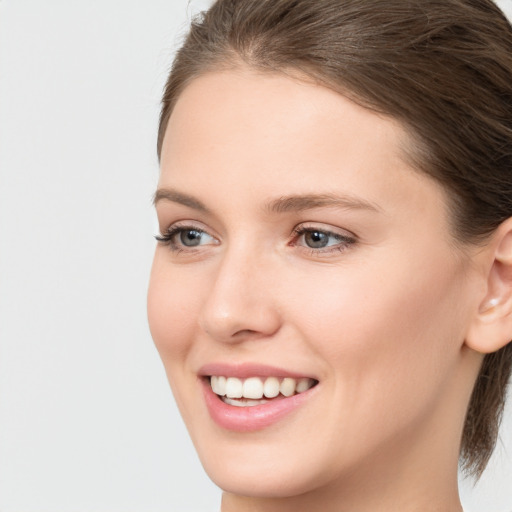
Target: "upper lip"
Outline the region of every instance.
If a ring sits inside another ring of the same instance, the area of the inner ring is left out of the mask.
[[[229,363],[216,362],[203,365],[198,372],[199,375],[204,377],[209,376],[223,376],[236,377],[242,379],[253,377],[288,377],[297,379],[306,377],[318,380],[314,376],[300,372],[291,371],[286,369],[271,365],[251,363]]]

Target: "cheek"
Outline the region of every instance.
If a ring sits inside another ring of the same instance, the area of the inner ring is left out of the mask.
[[[327,362],[337,400],[352,412],[362,420],[353,425],[368,425],[368,435],[375,431],[375,422],[381,430],[384,424],[408,421],[427,413],[448,385],[458,361],[465,328],[465,315],[458,305],[464,293],[462,272],[441,257],[438,266],[433,260],[423,261],[417,254],[398,265],[382,258],[376,266],[366,265],[363,271],[353,267],[330,273],[329,286],[319,289],[316,283],[324,281],[313,275],[296,292],[296,297],[303,297],[302,301],[296,300],[294,316],[298,319],[301,312],[308,311],[307,317],[302,317],[301,330],[318,357]],[[339,414],[333,407],[332,416]]]
[[[388,265],[381,259],[378,265],[353,266],[334,270],[324,269],[325,276],[313,272],[297,281],[301,284],[289,294],[295,298],[288,301],[294,308],[293,315],[297,318],[303,317],[302,324],[312,338],[318,338],[318,348],[332,356],[349,351],[354,354],[377,351],[382,352],[395,345],[397,349],[426,344],[432,349],[439,340],[432,339],[434,333],[449,336],[450,332],[459,329],[463,317],[458,309],[459,299],[463,294],[461,272],[445,263],[437,265],[430,261],[431,266],[423,265],[417,254],[415,264]],[[325,283],[322,287],[317,283]]]
[[[157,248],[151,272],[148,294],[148,301],[147,305],[149,326],[154,342],[168,372],[170,365],[178,365],[182,364],[192,342],[200,305],[200,299],[203,290],[197,281],[187,280],[183,272],[167,263],[163,248]]]

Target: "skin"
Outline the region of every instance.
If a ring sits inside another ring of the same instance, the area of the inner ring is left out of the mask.
[[[163,144],[159,189],[166,193],[155,203],[162,235],[173,225],[204,231],[199,247],[184,247],[177,235],[173,245],[157,244],[147,298],[150,328],[178,405],[204,467],[213,481],[223,489],[222,511],[334,511],[338,512],[461,511],[457,488],[458,452],[465,411],[483,355],[466,344],[488,292],[489,252],[460,246],[452,238],[445,191],[434,181],[411,168],[403,151],[409,140],[401,125],[362,108],[331,90],[286,76],[260,74],[244,68],[202,75],[187,86],[174,108]],[[229,432],[213,422],[205,406],[198,372],[203,364],[222,361],[276,365],[319,380],[314,394],[298,409],[270,427],[253,432]],[[283,196],[338,195],[351,200],[335,205],[291,207],[283,211],[270,211],[268,205]],[[298,226],[337,234],[352,241],[329,236],[329,247],[319,250],[308,246],[308,237],[293,232]],[[195,199],[187,202],[167,192],[172,189]]]

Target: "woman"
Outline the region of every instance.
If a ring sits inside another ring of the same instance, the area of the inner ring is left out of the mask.
[[[155,201],[160,228],[148,296],[149,323],[178,405],[207,474],[223,489],[222,511],[461,511],[456,482],[459,457],[468,473],[480,476],[494,447],[512,361],[512,139],[512,27],[491,0],[366,0],[218,0],[193,26],[175,61],[165,89],[158,142],[161,174]]]

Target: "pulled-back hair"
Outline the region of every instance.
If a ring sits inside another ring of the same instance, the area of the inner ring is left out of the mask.
[[[193,79],[208,72],[245,66],[272,73],[297,73],[334,90],[367,108],[399,120],[407,130],[412,141],[408,155],[414,167],[441,183],[448,193],[454,238],[463,243],[482,243],[506,219],[512,216],[512,27],[492,0],[217,0],[212,7],[194,20],[184,43],[177,53],[164,92],[158,137],[159,157],[168,121],[180,94]],[[472,394],[465,422],[460,453],[462,466],[469,473],[480,477],[496,444],[512,363],[512,347],[510,343],[499,351],[486,355]]]

